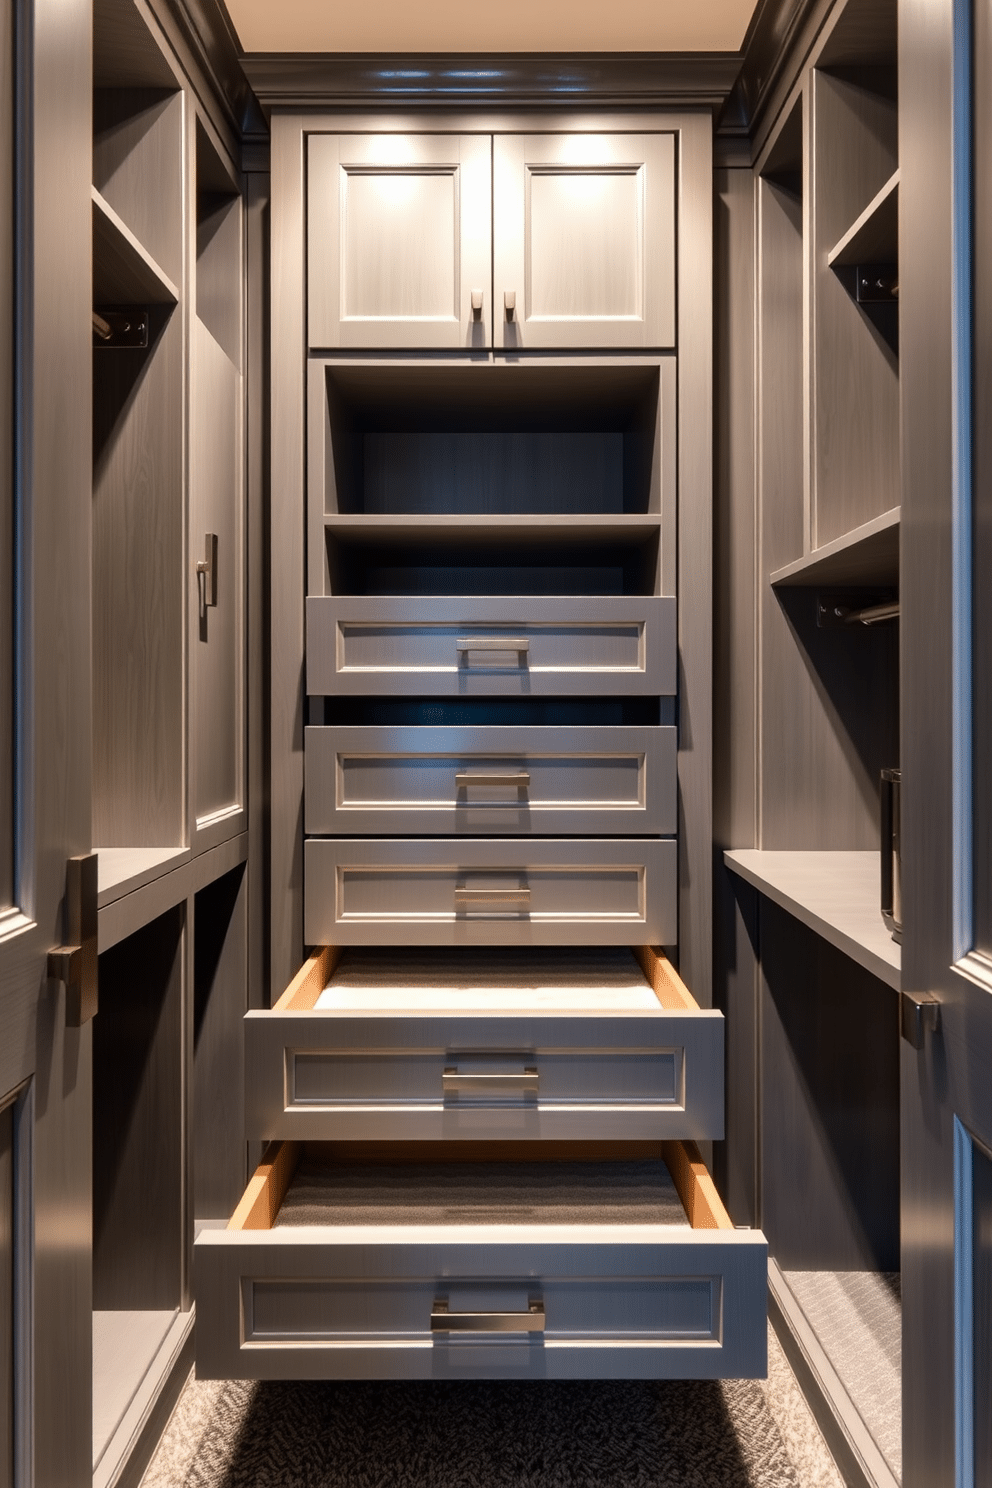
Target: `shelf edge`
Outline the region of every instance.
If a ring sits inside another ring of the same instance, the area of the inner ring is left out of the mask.
[[[900,181],[900,171],[898,166],[893,174],[869,203],[848,230],[827,254],[827,266],[831,267],[840,263],[843,254],[864,228],[881,209],[894,193],[898,192]]]
[[[796,581],[799,576],[809,573],[811,584],[816,582],[816,571],[833,559],[847,553],[853,554],[862,546],[872,539],[899,528],[901,519],[901,507],[893,507],[862,525],[782,567],[769,574],[769,582],[773,587]],[[827,578],[823,582],[834,582]]]

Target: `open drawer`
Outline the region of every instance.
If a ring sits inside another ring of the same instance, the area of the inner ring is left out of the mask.
[[[200,1378],[705,1378],[762,1376],[766,1370],[767,1246],[760,1232],[734,1230],[693,1144],[480,1144],[469,1156],[442,1144],[415,1151],[407,1163],[369,1144],[308,1146],[290,1142],[271,1145],[226,1230],[202,1230],[195,1247],[197,1373]]]
[[[637,1139],[722,1138],[724,1115],[724,1018],[719,1011],[699,1008],[665,956],[651,947],[625,948],[382,952],[326,948],[315,953],[272,1009],[246,1014],[246,1130],[250,1139],[296,1138],[314,1140]]]
[[[403,946],[416,945],[492,946],[675,944],[677,937],[677,841],[673,838],[517,838],[418,838],[376,839],[308,838],[304,844],[304,940],[308,944]]]

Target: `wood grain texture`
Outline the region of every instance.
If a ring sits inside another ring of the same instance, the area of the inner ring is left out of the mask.
[[[661,948],[648,945],[636,945],[631,949],[661,1006],[672,1011],[697,1009],[699,1005],[676,971]]]
[[[322,947],[315,951],[305,963],[273,1006],[273,1010],[293,1010],[302,1011],[312,1009],[317,999],[328,984],[341,956],[341,947]]]
[[[14,1203],[14,1150],[12,1105],[7,1104],[0,1112],[0,1485],[4,1488],[14,1488],[15,1358],[14,1283],[14,1240],[15,1226]]]
[[[303,959],[302,849],[305,531],[305,441],[304,437],[305,377],[303,191],[303,118],[286,114],[273,120],[271,159],[272,220],[271,237],[271,489],[269,545],[271,574],[279,576],[271,588],[270,617],[270,966],[270,988],[285,987]]]
[[[218,815],[244,806],[245,742],[245,531],[243,379],[223,347],[197,315],[192,324],[189,497],[191,565],[190,582],[190,640],[193,705],[191,749],[192,810],[198,827]],[[205,533],[217,535],[218,555],[214,606],[201,603],[204,591],[195,574],[195,561],[203,556]],[[244,282],[239,272],[233,283],[239,292]]]
[[[766,899],[761,906],[761,1141],[762,1225],[775,1258],[784,1269],[823,1270],[898,1269],[900,1232],[898,995]]]
[[[773,585],[818,588],[822,586],[885,586],[898,587],[900,512],[898,507],[876,517],[771,573],[768,581]]]
[[[702,1007],[712,1004],[713,817],[712,813],[713,513],[713,411],[712,128],[703,115],[673,119],[680,129],[677,183],[678,198],[679,498],[678,570],[680,673],[679,729],[679,771],[681,810],[679,845],[679,969]]]
[[[227,1230],[271,1230],[299,1159],[300,1148],[297,1142],[276,1142],[268,1146],[259,1165],[227,1226]]]
[[[247,876],[242,866],[200,890],[194,898],[193,1051],[192,1094],[192,1203],[194,1220],[225,1218],[235,1208],[245,1183],[244,1060],[243,1018],[247,1009]]]
[[[177,287],[138,240],[123,220],[93,186],[93,301],[95,306],[127,304],[174,304],[180,296]]]
[[[900,503],[898,444],[899,430],[898,359],[882,330],[852,299],[851,269],[827,268],[826,256],[880,189],[889,181],[897,165],[896,105],[874,73],[838,77],[816,70],[813,75],[812,130],[811,271],[813,287],[812,355],[814,520],[813,546],[823,545]]]
[[[733,1225],[717,1193],[716,1188],[694,1141],[662,1142],[662,1155],[669,1170],[693,1230],[733,1230]]]
[[[0,727],[0,911],[12,906],[14,894],[14,647],[13,576],[14,531],[13,481],[14,471],[14,353],[12,316],[0,317],[0,593],[7,597],[0,606],[0,714],[4,720]],[[2,0],[0,7],[0,294],[5,305],[12,305],[14,297],[14,55],[13,10],[11,0]]]
[[[110,846],[181,846],[185,836],[184,515],[182,388],[183,337],[180,314],[153,310],[148,351],[94,352],[93,621],[94,708],[93,841]]]
[[[181,1288],[183,1239],[182,1033],[185,968],[185,907],[183,903],[100,957],[100,1016],[94,1023],[94,1210],[93,1233],[94,1307],[110,1310],[153,1310],[178,1308]]]
[[[94,95],[93,181],[97,188],[175,285],[183,281],[183,238],[185,222],[182,182],[183,99],[176,91],[121,88],[97,89]]]
[[[246,519],[247,791],[249,855],[248,962],[248,999],[250,1008],[269,1005],[268,918],[269,867],[268,854],[269,813],[268,802],[269,713],[270,692],[268,603],[265,596],[268,558],[269,434],[269,393],[268,376],[269,196],[267,175],[251,174],[246,177],[246,313],[245,336],[246,380]]]
[[[878,852],[772,852],[741,849],[724,853],[726,866],[880,980],[897,990],[900,984],[901,953],[882,921],[880,909],[880,869]]]

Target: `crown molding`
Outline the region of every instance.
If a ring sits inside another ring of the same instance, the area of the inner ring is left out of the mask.
[[[252,54],[242,56],[241,66],[266,115],[274,108],[448,107],[505,106],[560,109],[566,104],[597,107],[697,106],[718,109],[723,105],[742,65],[740,53],[692,53],[460,54]]]
[[[717,133],[726,142],[747,140],[752,143],[774,100],[787,89],[833,4],[833,0],[759,0],[742,45],[742,66],[718,118]]]

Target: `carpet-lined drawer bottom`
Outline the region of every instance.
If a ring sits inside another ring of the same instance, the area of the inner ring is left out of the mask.
[[[200,1378],[704,1378],[761,1376],[766,1368],[766,1244],[758,1232],[734,1231],[692,1143],[481,1144],[453,1155],[452,1144],[415,1144],[398,1160],[396,1145],[273,1143],[226,1230],[205,1230],[196,1240],[197,1370]]]

